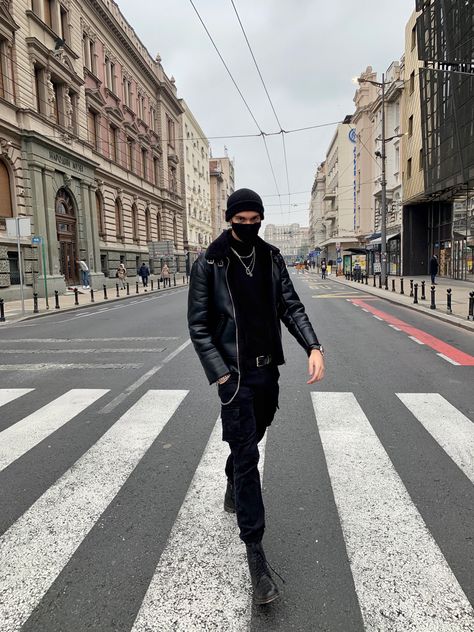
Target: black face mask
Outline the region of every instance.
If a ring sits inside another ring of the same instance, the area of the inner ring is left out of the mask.
[[[248,244],[252,245],[256,243],[259,231],[261,226],[261,222],[253,224],[246,224],[232,223],[232,228],[234,232],[241,241]]]

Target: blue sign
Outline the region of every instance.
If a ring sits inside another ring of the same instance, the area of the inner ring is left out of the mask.
[[[357,138],[356,129],[354,128],[353,127],[350,131],[348,136],[350,141],[353,143],[356,143]]]
[[[32,239],[32,244],[37,244],[37,245],[42,243],[42,237],[40,236],[33,236]]]
[[[340,257],[337,258],[337,262],[338,264],[342,263],[342,258]]]
[[[321,252],[321,248],[317,247],[318,248],[315,248],[313,252],[314,252],[314,254],[318,256]]]

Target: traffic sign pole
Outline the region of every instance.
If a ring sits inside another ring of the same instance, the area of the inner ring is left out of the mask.
[[[41,246],[41,256],[40,256],[44,285],[45,297],[46,309],[49,310],[49,303],[47,281],[46,266],[46,262],[45,245],[43,237],[39,236],[34,236],[32,239],[32,243],[36,245]]]

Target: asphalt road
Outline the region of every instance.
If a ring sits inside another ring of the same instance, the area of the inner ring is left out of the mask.
[[[286,365],[281,368],[280,410],[262,446],[262,467],[267,520],[265,543],[268,559],[284,580],[281,600],[268,607],[252,608],[243,545],[239,542],[234,517],[222,512],[226,447],[220,436],[216,387],[209,387],[188,337],[185,320],[187,288],[2,327],[0,338],[0,630],[32,632],[141,632],[202,631],[453,632],[474,630],[474,450],[474,338],[471,333],[329,281],[297,275],[292,277],[327,353],[327,377],[321,385],[307,386],[305,352],[285,334]]]

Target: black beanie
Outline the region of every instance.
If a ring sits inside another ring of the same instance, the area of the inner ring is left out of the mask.
[[[244,211],[254,211],[259,213],[263,221],[264,217],[264,209],[261,197],[255,192],[246,188],[240,188],[230,195],[227,201],[227,208],[225,217],[227,222],[231,221],[232,217],[238,213]]]

